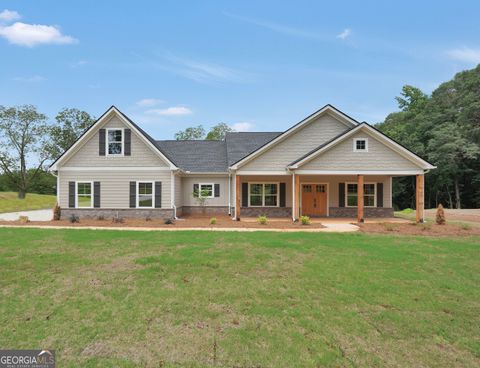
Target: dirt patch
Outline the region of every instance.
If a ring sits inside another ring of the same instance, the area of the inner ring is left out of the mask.
[[[216,217],[216,224],[211,226],[210,221],[211,217],[194,216],[196,217],[182,217],[182,219],[176,220],[171,224],[165,224],[163,220],[153,220],[147,221],[143,219],[124,218],[122,223],[115,223],[110,220],[82,219],[77,223],[71,223],[67,220],[51,221],[31,221],[27,225],[50,226],[81,227],[116,227],[120,228],[131,227],[162,228],[176,227],[177,228],[209,228],[213,229],[218,228],[246,228],[277,229],[297,229],[302,228],[306,229],[325,228],[320,222],[315,220],[309,225],[303,225],[298,222],[294,223],[289,219],[269,219],[267,225],[262,225],[254,218],[243,219],[240,221],[234,221],[228,216],[220,216]],[[11,225],[22,226],[23,224],[18,221],[0,221],[0,225]]]
[[[367,223],[363,224],[359,224],[360,231],[366,233],[392,234],[405,235],[442,236],[465,236],[480,235],[480,228],[476,227],[467,227],[455,224],[450,224],[440,225],[429,223],[424,224],[408,223]]]

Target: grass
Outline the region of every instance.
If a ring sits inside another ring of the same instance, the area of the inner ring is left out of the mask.
[[[0,213],[42,209],[51,208],[55,205],[56,201],[56,196],[52,195],[27,194],[25,199],[17,199],[17,192],[0,192]]]
[[[0,346],[7,348],[51,348],[57,350],[58,366],[69,367],[348,367],[421,366],[425,367],[480,366],[479,312],[480,300],[480,238],[461,238],[395,237],[358,234],[183,232],[155,232],[25,229],[2,228],[0,232]]]

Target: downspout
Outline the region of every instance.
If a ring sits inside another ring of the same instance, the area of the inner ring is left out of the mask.
[[[58,206],[59,204],[60,188],[59,177],[58,175],[53,172],[55,171],[49,171],[51,175],[52,175],[57,178],[56,179],[57,184],[56,187],[56,199]]]
[[[231,215],[231,173],[229,169],[228,182],[228,215]]]
[[[295,215],[296,209],[295,205],[296,205],[295,199],[296,201],[295,190],[295,173],[293,170],[292,175],[292,219],[294,223],[296,220]]]
[[[173,215],[174,219],[178,219],[177,214],[177,209],[175,203],[175,175],[174,170],[171,170],[171,206],[173,210]]]

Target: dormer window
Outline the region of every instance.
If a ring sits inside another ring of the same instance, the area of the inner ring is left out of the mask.
[[[107,129],[107,155],[112,156],[119,156],[123,155],[123,146],[124,142],[123,137],[123,129]]]
[[[356,152],[368,152],[368,139],[366,138],[355,138],[353,142],[353,151]]]

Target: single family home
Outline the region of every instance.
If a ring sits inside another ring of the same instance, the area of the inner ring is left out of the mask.
[[[57,197],[64,217],[73,214],[83,217],[105,216],[167,218],[195,214],[228,215],[237,220],[249,216],[287,217],[297,220],[302,215],[325,217],[355,217],[361,222],[367,217],[393,217],[392,194],[392,177],[415,176],[417,221],[423,221],[424,194],[424,174],[436,167],[365,122],[359,122],[331,105],[326,105],[283,132],[229,132],[222,141],[196,140],[192,141],[156,140],[114,106],[110,107],[76,142],[51,165],[50,170],[57,178]]]

